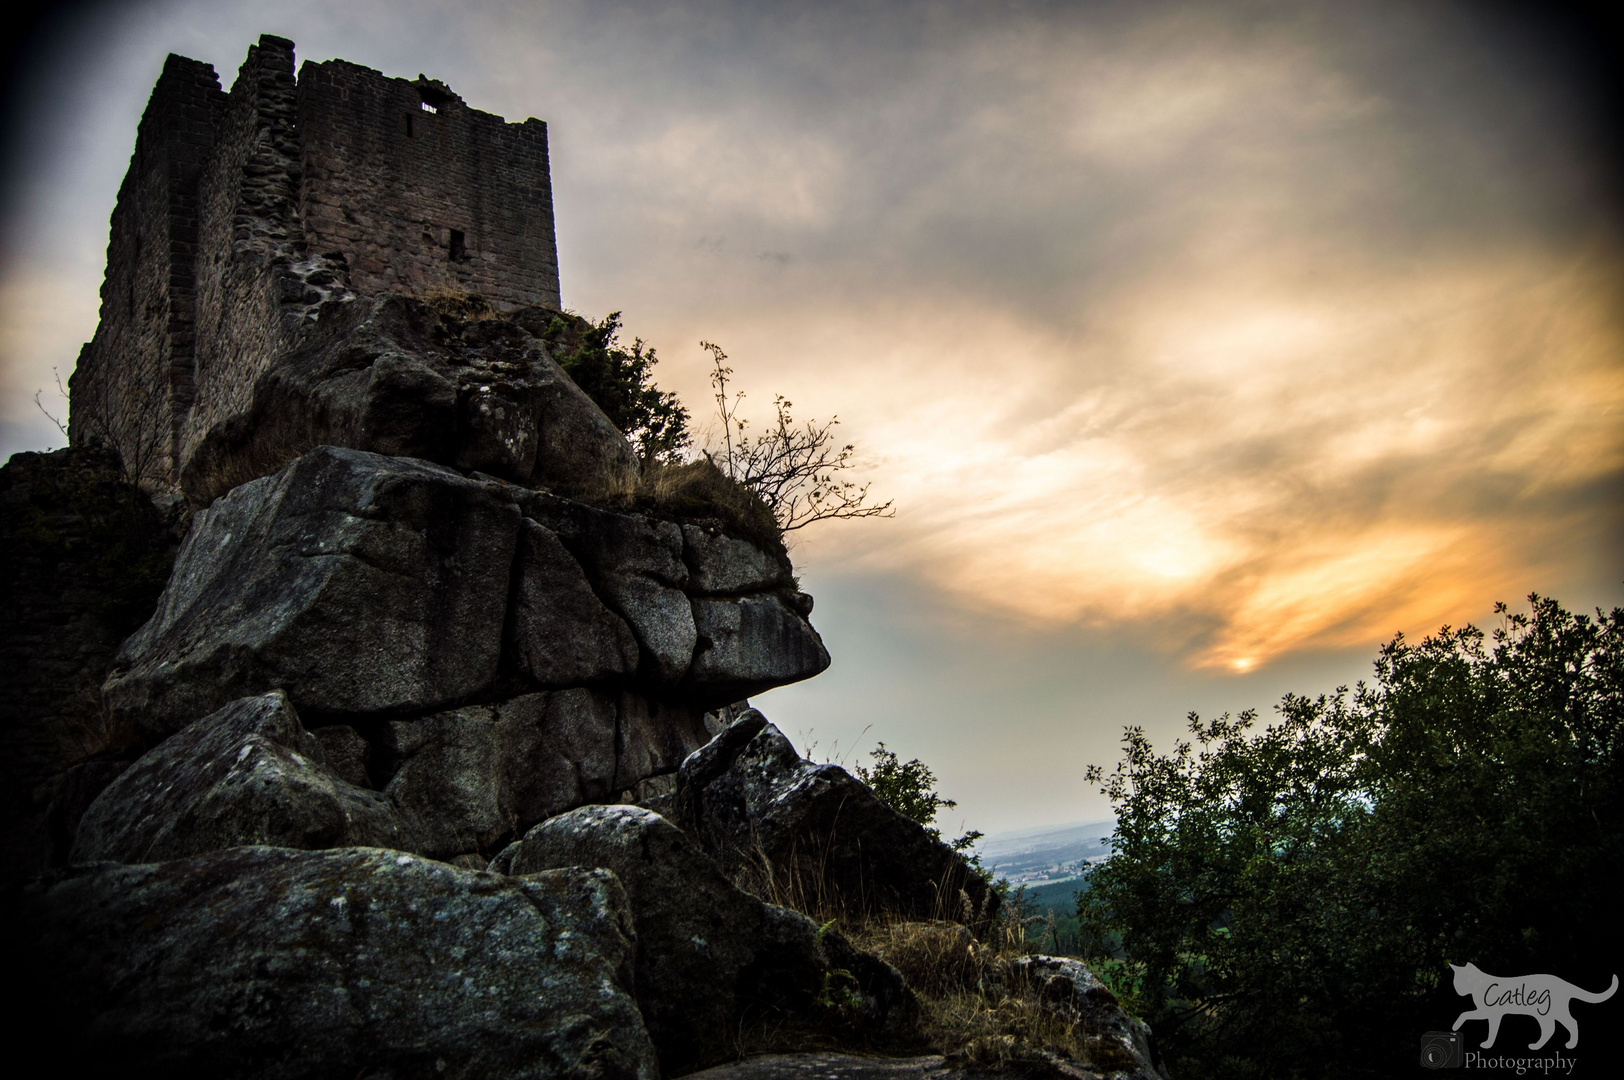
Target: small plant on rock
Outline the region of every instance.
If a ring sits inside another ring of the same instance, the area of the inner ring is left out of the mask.
[[[780,395],[774,398],[775,417],[772,426],[758,435],[751,435],[748,422],[736,412],[743,392],[728,393],[728,381],[734,370],[726,365],[727,354],[716,344],[702,341],[700,346],[712,354],[713,367],[711,377],[721,427],[720,444],[704,452],[730,478],[755,492],[769,507],[783,532],[789,532],[821,520],[894,516],[893,501],[869,504],[869,486],[840,475],[856,467],[854,444],[838,444],[833,433],[838,417],[821,424],[812,419],[799,426],[792,417],[792,402]]]

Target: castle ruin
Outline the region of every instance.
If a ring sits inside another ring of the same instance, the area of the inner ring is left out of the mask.
[[[133,158],[113,211],[98,330],[81,354],[72,381],[71,442],[106,444],[121,453],[127,471],[153,490],[176,490],[185,467],[210,435],[247,416],[264,375],[299,346],[313,323],[353,300],[392,294],[419,299],[474,294],[501,311],[561,306],[545,123],[531,118],[517,124],[472,108],[438,80],[394,78],[346,61],[306,62],[295,77],[293,42],[266,34],[251,49],[229,94],[211,65],[170,54],[140,123]]]

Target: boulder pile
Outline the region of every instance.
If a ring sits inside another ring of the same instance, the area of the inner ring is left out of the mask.
[[[4,890],[7,967],[28,989],[20,1020],[52,1043],[69,1072],[227,1077],[392,1076],[646,1080],[690,1074],[765,1048],[914,1053],[922,1048],[922,1004],[899,970],[808,915],[948,920],[979,929],[995,917],[999,896],[966,860],[837,766],[807,762],[746,698],[822,672],[830,663],[782,543],[723,514],[592,496],[603,468],[633,468],[629,445],[523,327],[495,319],[441,334],[415,302],[388,299],[350,309],[269,374],[244,422],[215,433],[192,474],[190,522],[175,496],[137,505],[142,549],[171,570],[146,619],[116,646],[105,618],[60,683],[31,689],[30,745],[46,746],[70,696],[88,700],[96,733],[31,757],[29,812],[11,812]],[[7,633],[17,657],[98,605],[83,544],[25,565],[32,601]],[[54,521],[38,477],[83,465],[77,448],[58,461],[7,464],[0,489],[40,521]],[[40,682],[39,666],[17,662],[7,679]],[[1093,1007],[1083,974],[1064,969],[1083,1003]],[[97,482],[127,504],[135,489],[106,479]]]

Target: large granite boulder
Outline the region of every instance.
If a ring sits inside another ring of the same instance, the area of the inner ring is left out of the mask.
[[[344,781],[324,766],[322,744],[305,730],[282,690],[234,702],[182,730],[139,759],[100,793],[79,822],[71,862],[111,861],[133,863],[181,858],[223,848],[257,844],[300,849],[364,846],[414,851],[424,845],[385,796]]]
[[[442,859],[492,852],[546,818],[589,803],[614,802],[652,776],[672,776],[686,756],[709,739],[703,713],[691,706],[653,701],[637,693],[574,689],[525,695],[491,705],[467,706],[422,718],[384,722],[379,741],[387,779],[383,791],[412,823],[423,853]]]
[[[275,474],[238,487],[197,515],[154,616],[120,649],[103,689],[113,714],[131,719],[150,736],[165,736],[238,697],[282,687],[299,709],[331,713],[425,711],[470,697],[490,686],[498,669],[519,514],[499,485],[475,481],[430,463],[322,446]]]
[[[554,532],[526,518],[520,528],[509,634],[514,659],[520,671],[540,686],[580,686],[635,674],[639,660],[638,642],[624,620],[609,610],[593,591],[579,563],[572,557]]]
[[[684,683],[684,692],[703,703],[720,704],[738,700],[770,688],[810,678],[829,667],[830,655],[803,613],[792,606],[804,594],[766,594],[733,598],[696,598],[692,601],[697,648]]]
[[[595,591],[627,622],[642,650],[640,672],[647,680],[673,687],[685,676],[695,653],[696,635],[692,606],[684,590],[690,579],[684,559],[683,529],[676,524],[639,515],[619,514],[538,492],[518,494],[525,516],[551,530],[583,567]]]
[[[567,495],[589,493],[636,468],[630,445],[598,407],[553,360],[544,344],[521,324],[536,325],[536,319],[491,318],[488,312],[461,312],[394,295],[321,305],[320,318],[308,323],[290,348],[269,362],[243,394],[240,410],[208,418],[208,429],[189,439],[180,481],[192,503],[202,505],[246,481],[277,470],[291,458],[319,445],[336,445],[480,470],[515,482],[542,484]]]
[[[748,710],[712,741],[685,760],[678,773],[677,817],[736,879],[758,893],[814,899],[852,913],[882,913],[912,918],[949,919],[972,925],[984,924],[997,912],[998,896],[964,858],[923,828],[885,805],[866,785],[836,765],[803,760],[783,734],[755,710]]]
[[[1096,1068],[1117,1080],[1166,1080],[1152,1042],[1149,1025],[1127,1013],[1112,992],[1083,962],[1072,958],[1031,955],[1013,960],[1013,975],[1035,993],[1045,1007],[1078,1024]]]
[[[853,947],[833,929],[821,929],[803,914],[761,902],[733,887],[691,839],[660,815],[636,806],[590,806],[544,821],[497,858],[492,869],[517,875],[570,865],[611,869],[627,889],[637,936],[636,981],[638,997],[665,1074],[674,1075],[736,1057],[741,1033],[760,1026],[817,1033],[859,1046],[869,1039],[905,1035],[916,1020],[917,1005],[897,971]]]
[[[375,848],[311,852],[247,846],[159,864],[81,866],[44,878],[15,904],[8,929],[19,951],[7,971],[27,989],[20,1019],[33,1038],[50,1048],[53,1070],[72,1075],[280,1078],[376,1076],[656,1080],[656,1058],[631,992],[633,934],[625,894],[611,873],[577,868],[508,879]]]

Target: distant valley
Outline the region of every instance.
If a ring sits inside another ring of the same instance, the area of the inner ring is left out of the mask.
[[[1105,840],[1114,830],[1114,821],[1108,820],[1033,830],[1006,833],[986,838],[974,849],[995,877],[1008,879],[1014,886],[1024,886],[1028,894],[1039,906],[1069,908],[1085,866],[1104,860],[1110,852]]]

